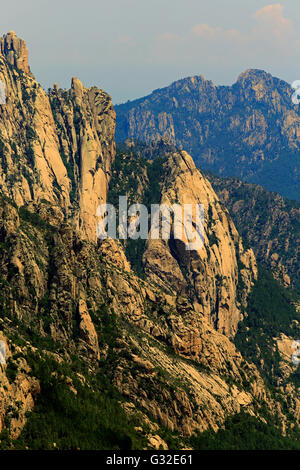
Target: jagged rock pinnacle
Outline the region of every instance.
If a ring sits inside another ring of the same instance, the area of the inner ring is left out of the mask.
[[[32,77],[33,77],[28,62],[28,51],[26,43],[23,39],[18,38],[14,31],[10,31],[0,39],[0,52],[12,66],[14,66],[21,70],[25,73]]]

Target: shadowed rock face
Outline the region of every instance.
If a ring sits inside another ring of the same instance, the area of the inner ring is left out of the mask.
[[[237,82],[231,86],[216,86],[210,81],[205,80],[201,75],[180,80],[165,88],[155,90],[151,95],[115,107],[117,114],[117,142],[129,138],[148,143],[163,137],[189,152],[200,167],[223,176],[235,176],[247,181],[264,185],[266,189],[280,192],[283,196],[300,200],[299,176],[300,172],[300,122],[299,107],[292,104],[291,98],[293,91],[289,84],[261,70],[248,70],[239,76]]]

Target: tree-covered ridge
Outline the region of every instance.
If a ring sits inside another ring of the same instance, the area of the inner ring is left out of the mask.
[[[281,286],[278,281],[274,279],[271,273],[262,266],[259,266],[259,275],[249,297],[244,319],[240,323],[238,331],[235,337],[234,342],[245,358],[257,365],[270,384],[276,384],[284,379],[280,366],[280,357],[275,339],[282,333],[295,340],[297,340],[300,333],[298,323],[300,319],[300,315],[296,310],[294,304],[294,293]]]
[[[31,450],[99,450],[142,449],[146,444],[146,438],[134,429],[139,424],[137,420],[128,418],[121,406],[122,398],[100,369],[94,376],[90,376],[83,362],[78,361],[70,366],[69,364],[59,364],[54,360],[46,356],[41,357],[37,354],[30,354],[27,358],[32,369],[32,374],[39,379],[41,388],[34,410],[28,416],[26,425],[20,437],[12,442],[5,431],[0,436],[0,449]],[[85,383],[79,380],[80,376],[85,378]]]
[[[237,179],[221,178],[211,173],[206,173],[207,178],[211,181],[214,189],[233,219],[239,232],[243,238],[254,250],[257,260],[273,271],[278,278],[285,284],[289,283],[288,279],[283,279],[286,273],[290,278],[291,285],[300,290],[300,203],[283,198],[277,193],[267,191],[260,186],[242,182]]]
[[[223,428],[218,430],[217,432],[207,431],[191,438],[191,443],[194,448],[200,450],[291,450],[300,450],[300,435],[299,430],[293,431],[289,437],[283,436],[278,430],[270,421],[270,417],[265,421],[260,420],[255,417],[242,412],[227,419]]]

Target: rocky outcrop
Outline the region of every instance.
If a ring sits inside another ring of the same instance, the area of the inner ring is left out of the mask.
[[[123,153],[117,156],[118,175],[114,172],[110,190],[115,196],[116,186],[118,194],[127,194],[131,200],[131,186],[135,181],[127,178],[133,165],[137,167],[142,182],[137,186],[142,186],[143,190],[135,193],[138,202],[146,202],[150,211],[150,204],[164,204],[169,207],[178,204],[181,208],[190,203],[194,209],[198,205],[202,205],[204,212],[204,241],[202,247],[187,250],[187,241],[184,235],[179,241],[174,238],[174,224],[172,227],[170,240],[153,239],[150,231],[143,255],[142,267],[147,277],[153,282],[174,295],[178,294],[186,298],[197,312],[206,318],[215,329],[229,336],[234,336],[238,323],[242,318],[242,311],[246,304],[247,296],[257,276],[256,262],[252,250],[245,250],[241,239],[227,211],[221,205],[209,182],[196,167],[191,157],[185,151],[167,150],[164,158],[154,160],[144,167],[138,155],[138,147],[135,154],[131,147],[125,158]],[[155,188],[151,186],[153,178],[152,172],[156,174]],[[196,227],[195,210],[191,221]],[[152,200],[148,200],[151,193]],[[134,265],[136,260],[132,259]]]
[[[72,202],[78,204],[78,211],[75,215],[76,225],[83,235],[92,240],[96,241],[96,227],[97,223],[96,212],[98,205],[106,203],[111,164],[114,158],[115,148],[114,134],[115,130],[115,115],[109,95],[95,87],[85,89],[82,84],[77,78],[73,78],[69,93],[59,89],[55,86],[49,95],[56,126],[60,150],[72,184]]]
[[[98,336],[93,323],[87,307],[85,299],[80,299],[78,307],[79,319],[79,325],[80,335],[86,344],[90,347],[92,352],[95,354],[95,358],[99,360],[100,358],[99,345],[99,341]]]
[[[171,156],[164,165],[165,176],[162,187],[161,203],[171,206],[178,202],[182,207],[186,204],[203,204],[205,219],[204,226],[204,242],[202,248],[195,250],[187,251],[181,241],[173,240],[172,244],[159,240],[149,240],[144,256],[144,260],[146,272],[157,282],[163,280],[166,286],[171,286],[182,294],[192,297],[194,308],[208,319],[215,328],[225,334],[231,336],[235,334],[238,323],[241,319],[241,310],[242,304],[246,299],[252,283],[257,277],[256,261],[252,250],[244,250],[240,237],[227,212],[223,210],[211,186],[196,168],[192,159],[185,151]],[[238,293],[239,275],[242,279],[246,288],[238,300]],[[196,227],[195,214],[192,219]],[[238,262],[243,268],[239,269]]]
[[[11,66],[15,67],[25,73],[34,78],[29,66],[28,59],[28,51],[27,46],[24,40],[17,37],[15,31],[10,31],[0,39],[0,52],[6,59]]]
[[[47,95],[34,79],[15,68],[9,68],[6,61],[0,55],[0,62],[1,68],[0,79],[5,82],[7,91],[7,100],[5,105],[1,106],[0,113],[0,144],[1,158],[0,181],[2,192],[13,199],[20,206],[32,200],[39,201],[43,199],[67,209],[70,203],[69,199],[70,183],[67,173],[59,152],[59,144],[49,100]]]
[[[115,145],[114,141],[115,117],[110,96],[95,87],[86,90],[78,79],[73,78],[71,89],[67,91],[60,90],[55,86],[49,96],[35,80],[27,69],[25,57],[26,45],[11,32],[2,41],[3,54],[0,58],[0,79],[6,84],[7,96],[6,104],[0,107],[0,151],[1,155],[0,182],[2,192],[13,199],[18,206],[44,200],[63,209],[65,217],[72,220],[84,237],[92,240],[96,240],[96,212],[98,205],[106,200],[110,166],[114,156]],[[19,66],[11,61],[19,56]]]
[[[4,335],[0,331],[0,340],[4,342],[6,349],[6,364],[0,366],[0,435],[3,430],[7,430],[13,439],[17,438],[20,434],[26,422],[26,417],[33,408],[35,399],[40,392],[40,385],[37,379],[30,376],[30,368],[25,359],[21,358],[13,361],[9,345]],[[11,368],[13,363],[14,376],[13,378],[7,373],[8,365]],[[14,354],[20,354],[22,350],[20,347],[15,348],[14,344]],[[3,328],[3,319],[0,319],[0,324]]]

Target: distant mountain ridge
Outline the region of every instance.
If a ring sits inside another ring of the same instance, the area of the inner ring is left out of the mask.
[[[233,176],[252,183],[260,184],[268,190],[276,191],[290,199],[300,200],[300,109],[291,102],[293,90],[289,84],[261,70],[248,70],[239,76],[237,82],[231,86],[217,86],[200,76],[191,77],[174,82],[170,86],[156,90],[148,96],[114,107],[117,114],[116,141],[121,142],[128,138],[148,143],[163,138],[189,152],[198,166],[224,177]]]

